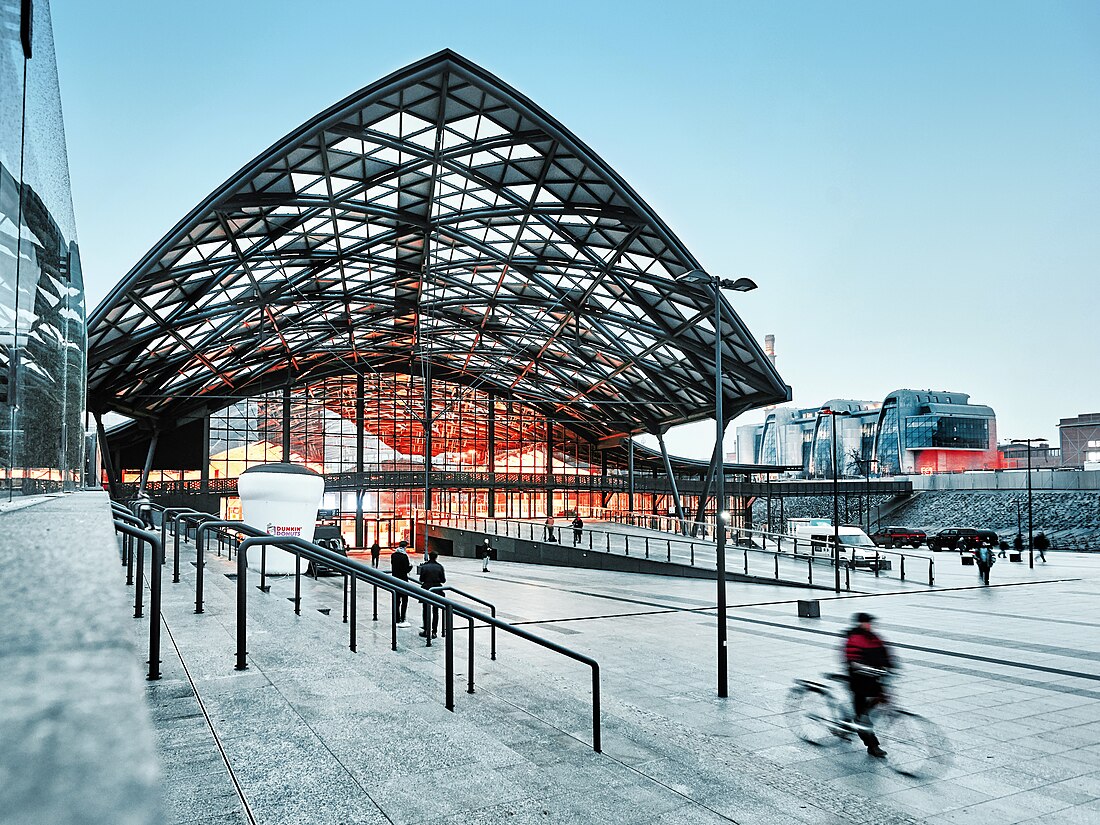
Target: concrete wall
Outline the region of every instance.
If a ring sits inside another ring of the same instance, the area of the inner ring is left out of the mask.
[[[973,472],[949,474],[919,475],[908,476],[916,490],[1027,490],[1027,470],[1005,470],[1003,471]],[[1044,470],[1032,469],[1032,490],[1100,490],[1100,471]]]
[[[547,543],[516,538],[490,536],[496,559],[503,561],[624,572],[707,579],[715,580],[716,570],[705,568],[591,550],[566,543]],[[442,526],[431,526],[428,531],[429,543],[434,544],[440,540],[453,543],[453,555],[464,558],[474,558],[477,545],[484,541],[485,533]],[[775,580],[733,573],[727,569],[727,581],[733,581],[775,584]],[[805,582],[783,581],[785,585],[809,587]]]
[[[133,648],[135,621],[105,492],[83,492],[44,500],[16,509],[0,510],[0,674],[0,821],[28,825],[134,825],[164,822],[157,783],[159,778],[140,662],[147,658]]]

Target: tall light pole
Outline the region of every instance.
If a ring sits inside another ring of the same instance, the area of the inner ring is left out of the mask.
[[[1033,442],[1045,442],[1047,439],[1035,438],[1028,438],[1026,439],[1012,439],[1010,443],[1027,445],[1027,490],[1029,535],[1028,540],[1029,562],[1029,568],[1034,570],[1033,529],[1032,479],[1031,446]]]
[[[849,416],[849,412],[837,411],[825,407],[820,413],[829,415],[831,419],[831,439],[833,490],[833,556],[835,579],[835,592],[839,594],[841,589],[840,582],[839,506],[839,494],[838,479],[839,471],[837,457],[836,416]]]
[[[710,284],[713,293],[715,349],[715,404],[716,438],[715,444],[716,466],[715,482],[716,514],[717,604],[718,608],[717,643],[718,669],[718,697],[723,698],[728,696],[726,576],[725,557],[726,523],[724,484],[724,453],[723,448],[725,424],[723,410],[722,347],[721,288],[746,293],[758,287],[751,279],[741,278],[733,281],[712,276],[701,270],[695,269],[678,276],[677,280]]]

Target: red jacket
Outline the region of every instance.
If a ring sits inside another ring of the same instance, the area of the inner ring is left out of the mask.
[[[856,664],[883,669],[889,669],[893,667],[893,662],[890,652],[881,639],[872,631],[858,625],[848,632],[845,645],[845,660],[849,666]]]

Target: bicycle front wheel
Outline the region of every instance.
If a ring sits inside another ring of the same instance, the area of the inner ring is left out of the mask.
[[[786,706],[786,720],[793,733],[805,742],[820,746],[828,746],[836,743],[839,738],[836,727],[834,710],[830,692],[822,686],[806,682],[800,682],[791,688],[788,694]]]
[[[888,763],[893,770],[905,776],[920,777],[935,775],[945,766],[950,753],[947,741],[938,727],[930,720],[916,713],[888,706],[875,718],[875,727],[888,753]]]

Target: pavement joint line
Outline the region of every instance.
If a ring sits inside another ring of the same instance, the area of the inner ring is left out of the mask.
[[[162,611],[162,622],[185,674],[219,753],[243,807],[246,815],[251,825],[259,825],[257,820],[246,797],[244,790],[234,770],[199,691],[176,641],[169,624]]]
[[[891,642],[891,646],[895,648],[989,663],[1005,666],[1095,681],[1100,681],[1100,675],[1062,669],[960,652],[939,649],[899,642]],[[844,633],[813,628],[796,626],[745,617],[731,616],[730,620],[820,635],[824,635],[836,638],[842,637]]]

